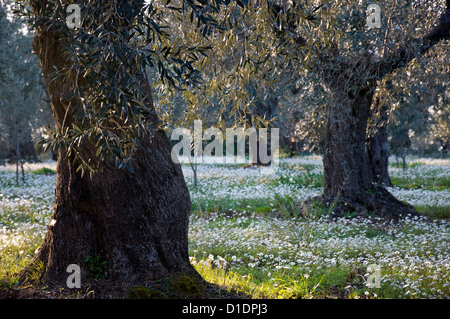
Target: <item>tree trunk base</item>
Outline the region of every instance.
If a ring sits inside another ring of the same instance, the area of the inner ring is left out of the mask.
[[[69,284],[73,280],[81,282],[81,288],[92,287],[97,288],[103,285],[110,289],[120,291],[179,273],[185,273],[192,277],[197,273],[189,262],[188,247],[188,225],[190,206],[190,198],[180,166],[170,160],[170,145],[163,132],[155,132],[154,137],[142,139],[131,164],[134,168],[134,172],[119,170],[109,164],[104,166],[104,170],[91,178],[87,175],[81,176],[64,151],[60,150],[58,160],[54,210],[43,243],[31,263],[20,276],[21,285],[38,287],[43,284],[55,289],[59,287],[72,289],[78,285]]]
[[[408,215],[413,216],[420,216],[420,213],[412,206],[395,198],[391,193],[383,187],[378,185],[372,185],[368,191],[362,191],[350,196],[346,195],[326,196],[323,195],[308,199],[301,206],[301,214],[306,216],[311,214],[313,210],[319,206],[323,214],[326,209],[326,213],[336,218],[350,215],[355,216],[364,217],[375,216],[389,219],[398,220]]]
[[[87,286],[80,289],[69,289],[55,286],[50,287],[46,285],[21,287],[18,289],[4,289],[0,290],[0,299],[108,299],[213,299],[248,299],[249,296],[239,293],[230,292],[217,285],[206,282],[196,271],[192,272],[183,272],[173,273],[158,280],[151,281],[134,286],[118,287],[117,284],[102,280],[89,282]]]

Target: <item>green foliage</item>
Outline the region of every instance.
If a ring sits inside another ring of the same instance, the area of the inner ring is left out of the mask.
[[[211,47],[207,61],[200,64],[204,80],[200,86],[181,92],[174,92],[165,85],[157,82],[158,108],[162,117],[180,125],[188,125],[199,116],[212,125],[225,121],[227,125],[270,125],[281,128],[283,136],[293,139],[302,150],[322,151],[328,109],[337,103],[326,80],[342,83],[342,92],[353,92],[375,78],[379,81],[379,87],[370,87],[382,101],[379,106],[373,104],[373,120],[367,133],[388,122],[392,123],[389,130],[394,152],[408,148],[408,141],[398,140],[397,128],[404,131],[401,136],[407,139],[410,130],[414,131],[417,138],[413,139],[415,147],[423,149],[427,146],[420,142],[424,135],[430,140],[432,123],[428,118],[428,107],[443,96],[426,92],[441,91],[448,81],[448,67],[445,43],[421,58],[417,49],[420,45],[415,39],[420,39],[431,26],[437,23],[445,7],[445,1],[437,1],[420,7],[410,2],[400,5],[394,1],[387,1],[382,4],[382,24],[380,29],[368,29],[366,25],[366,8],[373,1],[324,1],[306,2],[299,5],[273,1],[249,1],[249,7],[243,12],[226,6],[219,14],[227,27],[208,43]],[[396,53],[405,42],[407,54],[419,57],[402,71],[386,76],[389,71],[378,73],[370,69],[380,63],[390,63],[391,55]],[[177,32],[178,38],[199,38],[197,33],[182,20],[176,22],[185,26]],[[384,104],[393,109],[388,118],[380,118],[380,109]],[[324,70],[334,70],[336,77],[324,77]],[[445,115],[440,121],[436,115],[436,121],[445,126]],[[439,102],[440,108],[446,104]],[[438,135],[435,129],[433,135]]]
[[[439,219],[450,219],[450,207],[448,206],[437,207],[435,206],[416,206],[416,209],[422,214],[429,217]]]
[[[154,282],[153,282],[151,287],[141,286],[132,287],[128,292],[127,298],[132,299],[153,299],[184,298],[200,298],[205,297],[206,291],[206,287],[203,281],[196,277],[194,277],[185,273],[179,273],[171,277],[165,277]]]
[[[250,296],[257,299],[261,298],[276,299],[312,299],[321,295],[320,286],[324,276],[318,279],[311,282],[309,275],[296,271],[289,272],[285,271],[278,271],[270,281],[264,274],[248,269],[227,270],[213,267],[211,263],[206,262],[203,260],[192,259],[195,268],[206,281],[219,285],[227,290],[238,294]]]
[[[144,2],[130,1],[117,5],[102,1],[81,1],[81,28],[68,29],[65,23],[65,5],[55,1],[47,1],[44,9],[31,6],[32,0],[20,0],[16,9],[36,28],[51,17],[52,25],[67,37],[67,61],[55,71],[54,78],[62,81],[71,79],[74,83],[73,95],[66,98],[67,111],[74,116],[55,131],[50,128],[41,144],[48,149],[66,148],[78,163],[81,171],[97,172],[105,161],[132,172],[130,162],[141,137],[162,128],[169,130],[173,125],[190,125],[194,119],[202,118],[210,125],[276,126],[282,128],[282,135],[302,142],[301,149],[322,150],[328,108],[336,103],[322,70],[330,70],[342,79],[342,91],[351,93],[375,77],[381,82],[386,74],[375,74],[371,67],[397,51],[403,43],[411,43],[406,52],[416,55],[418,43],[408,39],[420,39],[429,25],[436,24],[445,5],[443,0],[418,7],[411,3],[400,5],[394,1],[386,1],[382,7],[382,28],[369,30],[365,24],[367,7],[372,1],[320,1],[297,3],[269,1],[177,0]],[[414,85],[403,84],[401,78],[410,81],[410,76],[392,75],[393,89],[376,89],[380,96],[392,95],[392,102],[384,99],[384,103],[394,104],[419,92],[423,102],[431,100],[431,95],[425,96],[423,83],[433,86],[434,67],[428,67],[422,78],[414,77]],[[155,82],[155,108],[162,123],[156,123],[146,96],[148,92],[143,84],[147,76]],[[437,74],[446,75],[445,51],[441,50],[424,58],[435,62]],[[446,122],[436,115],[434,134],[437,138]],[[425,59],[412,67],[421,72]],[[417,127],[417,122],[411,121],[410,128]],[[94,149],[85,153],[87,147]]]
[[[142,136],[152,136],[155,130],[159,129],[150,100],[150,92],[146,86],[145,67],[156,68],[159,72],[162,83],[181,89],[196,85],[201,79],[194,62],[204,59],[207,46],[199,45],[198,41],[182,40],[176,41],[166,20],[171,15],[179,18],[190,17],[190,23],[204,37],[208,37],[214,28],[218,28],[218,24],[213,15],[223,5],[229,1],[216,0],[212,2],[170,1],[145,3],[139,0],[123,2],[115,4],[98,0],[78,2],[81,7],[81,27],[70,30],[65,23],[66,9],[63,3],[56,1],[47,1],[43,7],[33,5],[33,1],[24,0],[17,3],[16,12],[24,18],[35,28],[40,28],[46,23],[45,28],[57,30],[64,39],[67,58],[56,65],[51,81],[71,82],[73,94],[64,98],[66,116],[55,131],[49,129],[40,143],[46,149],[66,149],[70,158],[77,162],[82,173],[100,171],[103,163],[111,163],[120,169],[133,170],[129,162]],[[94,146],[95,157],[85,149]]]
[[[438,190],[442,190],[446,189],[450,187],[450,179],[447,177],[423,178],[418,178],[414,179],[403,177],[391,177],[391,181],[395,186],[406,189],[415,189]]]
[[[365,232],[365,236],[370,239],[373,238],[381,236],[387,236],[388,234],[386,230],[385,229],[381,229],[376,227],[368,227]]]
[[[44,270],[44,263],[40,260],[38,260],[33,262],[31,266],[28,268],[29,270],[26,277],[25,282],[32,285],[35,285],[39,283],[42,277],[42,274]]]
[[[166,298],[168,297],[159,290],[155,289],[153,289],[143,286],[137,286],[135,287],[134,287],[129,290],[127,298],[130,299],[155,299]]]
[[[32,171],[31,174],[36,175],[49,175],[56,174],[56,171],[52,169],[45,167],[43,167]]]
[[[86,257],[85,262],[89,270],[89,277],[96,279],[100,279],[104,278],[108,269],[108,264],[101,255],[96,255],[95,257],[89,256]]]
[[[4,290],[15,289],[18,287],[19,281],[18,283],[18,278],[14,278],[0,278],[0,290]]]
[[[392,154],[401,156],[407,153],[422,151],[426,151],[434,145],[436,149],[450,139],[446,117],[448,110],[448,83],[450,79],[450,61],[446,52],[446,44],[438,46],[429,54],[412,63],[404,70],[391,77],[386,85],[381,86],[379,93],[383,104],[388,106],[390,110],[388,120],[389,146]]]

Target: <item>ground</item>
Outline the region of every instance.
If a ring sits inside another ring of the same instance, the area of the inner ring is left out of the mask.
[[[200,297],[227,298],[239,296],[247,298],[450,298],[450,258],[448,253],[450,241],[450,160],[410,158],[407,171],[391,165],[390,174],[395,187],[389,189],[396,197],[415,206],[425,216],[421,217],[406,216],[399,221],[386,220],[378,217],[360,218],[349,212],[347,216],[334,217],[332,210],[321,207],[319,203],[306,214],[299,214],[299,204],[306,199],[320,194],[323,186],[323,172],[321,158],[316,156],[299,158],[281,160],[279,170],[272,174],[262,174],[259,168],[245,168],[240,165],[201,164],[197,166],[198,186],[194,187],[192,168],[188,165],[182,167],[192,197],[192,212],[189,231],[189,249],[191,262],[204,279],[216,285],[201,289],[180,277],[165,280],[162,285],[149,290],[139,287],[128,298],[148,297],[171,298],[170,291],[178,290],[183,292],[177,297]],[[28,263],[40,245],[52,212],[55,178],[55,163],[26,164],[26,182],[16,185],[14,167],[0,167],[0,288],[5,296],[14,297],[18,272]],[[371,263],[380,266],[381,284],[379,288],[370,288],[366,286],[370,273],[367,268]],[[66,290],[65,297],[90,298],[94,293],[86,289],[76,293]],[[35,298],[36,291],[22,292],[22,297]]]

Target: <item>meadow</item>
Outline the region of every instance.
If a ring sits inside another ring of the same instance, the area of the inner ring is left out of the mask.
[[[415,206],[424,217],[407,216],[396,222],[375,217],[361,218],[349,212],[347,216],[336,218],[331,210],[318,206],[306,214],[299,214],[299,204],[306,199],[321,194],[323,183],[322,159],[316,155],[282,160],[276,174],[263,175],[258,168],[247,168],[237,165],[197,164],[197,185],[195,185],[193,171],[189,165],[183,165],[183,171],[191,194],[192,206],[189,233],[190,262],[205,279],[235,293],[253,298],[450,298],[450,293],[450,160],[417,158],[408,158],[408,169],[397,168],[393,161],[390,166],[390,175],[395,186],[389,189],[396,197]],[[26,182],[16,184],[14,166],[0,166],[0,287],[14,287],[17,282],[17,274],[30,260],[41,243],[52,212],[55,182],[54,163],[26,164]],[[379,265],[380,272],[380,286],[376,288],[367,287],[371,264]]]

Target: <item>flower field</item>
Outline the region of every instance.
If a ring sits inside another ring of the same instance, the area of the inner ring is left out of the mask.
[[[298,215],[298,206],[304,199],[321,194],[323,183],[323,172],[321,157],[312,156],[281,160],[279,169],[275,174],[265,175],[254,168],[246,168],[235,165],[202,164],[197,166],[198,186],[194,187],[193,171],[188,164],[182,168],[191,193],[192,207],[189,234],[189,249],[191,262],[204,278],[229,290],[256,298],[450,298],[450,160],[410,159],[407,171],[390,165],[390,175],[395,186],[388,189],[398,198],[414,205],[425,217],[407,217],[398,222],[387,221],[377,217],[357,218],[350,213],[346,217],[332,218],[332,211],[325,211],[319,207],[306,216]],[[13,286],[17,279],[16,274],[31,258],[42,241],[52,210],[55,184],[54,163],[26,165],[26,183],[16,184],[14,167],[0,166],[0,286]],[[380,287],[367,286],[373,276],[367,266],[377,264],[380,270]]]

